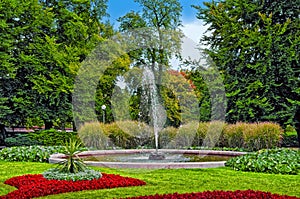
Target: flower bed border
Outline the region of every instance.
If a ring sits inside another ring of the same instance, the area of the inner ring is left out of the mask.
[[[249,190],[226,191],[219,191],[221,190],[217,191],[209,191],[194,193],[190,193],[180,194],[176,193],[170,194],[159,194],[147,196],[130,197],[124,198],[122,199],[299,199],[298,197],[292,196],[283,195],[275,194],[268,192]]]

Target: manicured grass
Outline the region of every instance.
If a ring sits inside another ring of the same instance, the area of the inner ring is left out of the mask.
[[[118,174],[125,176],[137,178],[145,181],[147,185],[140,187],[133,187],[109,189],[92,191],[86,191],[69,193],[49,196],[40,198],[67,198],[71,199],[76,198],[106,198],[104,199],[127,197],[131,196],[152,195],[158,193],[160,194],[177,192],[180,193],[201,192],[207,190],[245,190],[249,189],[269,192],[300,197],[300,175],[289,175],[267,174],[244,172],[234,171],[227,168],[203,169],[175,169],[171,170],[163,169],[157,170],[135,169],[122,169],[94,168],[106,173]],[[0,162],[0,195],[4,195],[13,190],[15,188],[2,184],[5,180],[11,177],[26,174],[41,173],[45,170],[55,166],[44,163],[14,163]]]

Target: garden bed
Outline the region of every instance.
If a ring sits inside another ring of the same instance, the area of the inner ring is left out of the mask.
[[[256,191],[250,190],[239,190],[237,191],[208,191],[196,193],[192,193],[180,194],[176,193],[172,194],[163,194],[159,195],[159,194],[149,196],[129,197],[125,199],[234,199],[286,199],[300,199],[296,197],[283,195],[273,194],[269,192]]]
[[[66,180],[50,180],[46,179],[40,174],[32,174],[14,177],[9,179],[5,181],[5,184],[13,186],[18,189],[4,196],[0,196],[0,199],[28,199],[36,197],[44,196],[63,193],[69,192],[73,192],[85,190],[89,190],[104,189],[120,187],[137,186],[141,186],[147,184],[143,181],[138,179],[127,177],[123,177],[119,175],[109,174],[102,173],[102,178],[93,180],[68,181]]]

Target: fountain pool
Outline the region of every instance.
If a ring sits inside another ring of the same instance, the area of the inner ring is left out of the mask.
[[[108,150],[86,151],[79,154],[80,158],[89,158],[85,160],[86,165],[94,166],[114,168],[149,168],[153,169],[162,168],[208,168],[221,167],[225,165],[226,159],[237,156],[247,154],[244,152],[220,151],[210,150],[187,150],[165,149],[160,149],[160,151],[167,157],[162,160],[149,160],[149,156],[151,153],[155,153],[155,149],[143,150],[136,149],[134,150]],[[49,160],[50,163],[56,163],[61,161],[66,157],[62,154],[52,154]]]

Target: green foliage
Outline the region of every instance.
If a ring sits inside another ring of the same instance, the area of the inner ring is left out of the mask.
[[[106,126],[110,140],[112,141],[114,145],[119,147],[128,149],[133,148],[137,148],[138,146],[136,139],[130,132],[125,131],[116,123],[112,123],[108,125],[106,125]],[[123,126],[125,125],[123,122]],[[129,123],[130,125],[130,122]]]
[[[76,139],[77,137],[77,133],[73,132],[59,131],[54,129],[50,129],[48,130],[41,130],[33,132],[27,133],[29,134],[17,134],[16,137],[10,137],[5,139],[5,142],[6,146],[28,146],[35,145],[54,146],[58,146],[64,144],[67,140],[71,139],[69,138]]]
[[[132,121],[118,121],[114,123],[125,133],[129,135],[129,136],[125,145],[126,145],[125,148],[136,148],[138,147],[150,145],[152,140],[154,140],[153,128],[146,124],[142,122]]]
[[[296,131],[287,131],[287,128],[284,133],[282,138],[282,142],[281,146],[284,147],[299,147],[298,136]]]
[[[96,171],[92,169],[86,169],[83,171],[82,171],[75,173],[68,173],[62,172],[58,169],[56,168],[52,168],[43,172],[43,176],[47,179],[52,180],[52,179],[59,180],[70,180],[74,181],[83,180],[89,180],[98,179],[102,177],[102,174],[98,171]]]
[[[172,146],[171,142],[173,141],[171,140],[174,140],[176,135],[178,131],[178,129],[174,127],[167,127],[165,128],[161,131],[159,133],[159,148],[167,148]]]
[[[42,142],[40,142],[31,138],[28,134],[18,134],[14,137],[9,137],[5,139],[5,144],[7,147],[18,146],[29,146],[38,145],[42,145]]]
[[[235,170],[245,171],[260,172],[268,173],[283,174],[300,174],[300,150],[280,149],[265,149],[257,152],[234,158],[231,159],[226,162],[226,166],[230,167]]]
[[[299,1],[292,1],[288,0],[284,1],[243,1],[227,0],[225,1],[219,1],[205,2],[203,7],[199,6],[194,6],[198,11],[197,17],[209,25],[208,30],[211,34],[202,37],[201,41],[202,45],[209,45],[209,49],[206,51],[218,68],[224,79],[227,101],[226,121],[230,123],[243,122],[274,121],[283,126],[287,124],[293,124],[299,122],[299,117],[294,117],[299,101],[299,33]]]
[[[74,82],[79,65],[93,49],[110,31],[106,31],[112,27],[108,24],[103,24],[99,21],[106,15],[107,0],[99,1],[90,0],[66,1],[60,0],[56,1],[52,0],[46,1],[31,0],[25,1],[13,0],[0,3],[1,22],[0,26],[2,43],[0,57],[1,66],[0,73],[0,123],[5,123],[5,125],[37,125],[30,122],[35,121],[43,121],[47,129],[52,127],[55,121],[60,120],[63,128],[64,123],[72,121],[72,106],[71,101]]]
[[[197,96],[194,90],[194,86],[193,82],[189,80],[184,72],[180,72],[173,70],[168,70],[168,72],[164,75],[162,80],[164,85],[159,88],[161,88],[160,92],[166,112],[167,116],[167,120],[165,126],[169,126],[178,127],[182,124],[184,124],[199,118],[199,106]]]
[[[130,59],[128,55],[126,53],[125,55],[121,55],[111,63],[111,65],[106,68],[102,76],[101,76],[99,84],[98,83],[96,94],[95,109],[97,116],[98,120],[101,121],[103,120],[103,113],[105,117],[105,122],[109,123],[114,121],[114,117],[112,112],[111,103],[111,99],[115,88],[117,83],[117,77],[122,75],[126,72],[128,71],[130,63]],[[105,114],[101,108],[101,106],[105,104],[106,106]],[[113,55],[116,52],[112,52]]]
[[[99,150],[103,149],[107,149],[111,144],[109,142],[108,133],[104,132],[108,130],[106,130],[105,125],[102,124],[97,122],[89,122],[91,123],[86,123],[78,129],[78,136],[81,140],[84,145],[89,148],[95,149],[99,149]]]
[[[87,167],[83,161],[78,155],[81,152],[85,150],[82,146],[82,143],[77,140],[69,138],[69,142],[67,142],[62,148],[62,152],[66,157],[66,159],[58,163],[59,164],[58,168],[59,172],[64,173],[75,173],[82,172],[86,171]]]
[[[23,146],[21,147],[9,147],[5,148],[0,151],[0,160],[7,161],[16,161],[21,162],[19,161],[26,162],[48,162],[50,155],[55,153],[59,153],[63,151],[63,148],[58,146],[53,147],[51,146],[46,147],[44,146]]]
[[[180,113],[178,100],[171,89],[164,87],[164,79],[165,71],[170,68],[170,60],[174,55],[178,57],[180,56],[181,39],[182,35],[180,28],[181,24],[180,18],[182,10],[179,0],[152,1],[148,0],[134,0],[141,6],[142,10],[141,13],[131,11],[124,16],[118,19],[120,23],[119,32],[131,35],[134,39],[129,39],[129,45],[136,44],[143,44],[143,47],[136,49],[136,47],[127,52],[131,60],[131,65],[136,68],[144,69],[146,65],[153,73],[158,92],[160,102],[164,101],[164,104],[166,108],[167,120],[166,125],[171,125],[177,127],[180,125]],[[126,119],[138,119],[150,125],[149,110],[147,102],[141,102],[141,99],[148,95],[149,89],[145,85],[141,88],[131,88],[130,93],[136,95],[131,98],[130,105],[131,111],[130,109],[131,118]],[[135,81],[135,77],[129,76],[127,78],[130,83]]]
[[[198,122],[194,121],[181,126],[177,130],[176,136],[174,138],[169,144],[168,148],[180,148],[189,147],[193,145],[193,142],[196,135],[198,126]]]
[[[70,139],[70,138],[75,139],[77,138],[77,133],[73,132],[59,131],[54,129],[50,129],[48,130],[42,130],[33,132],[28,134],[28,136],[30,139],[42,144],[42,145],[47,146],[63,145],[64,143]]]

